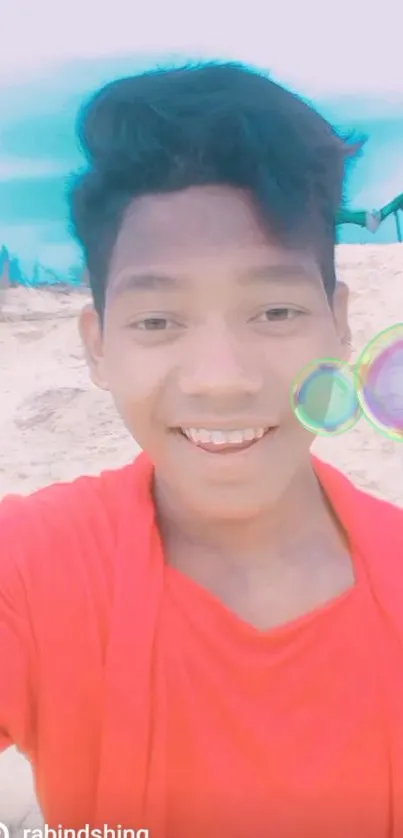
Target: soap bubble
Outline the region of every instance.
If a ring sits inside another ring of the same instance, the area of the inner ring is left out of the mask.
[[[293,381],[291,389],[291,403],[294,413],[301,424],[307,429],[316,435],[327,435],[332,436],[344,433],[351,429],[358,421],[362,414],[356,391],[356,383],[354,371],[347,363],[338,359],[331,358],[316,360],[304,367]]]
[[[367,346],[362,353],[356,365],[356,389],[359,402],[365,418],[379,431],[384,435],[394,440],[403,441],[403,324],[399,323],[385,330],[375,337]]]

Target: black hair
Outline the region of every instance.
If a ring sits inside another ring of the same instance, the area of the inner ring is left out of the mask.
[[[313,248],[320,266],[326,292],[331,299],[335,284],[334,250],[336,235],[336,214],[342,201],[346,160],[356,155],[362,145],[341,135],[307,103],[263,74],[239,64],[211,62],[174,69],[157,70],[114,81],[96,93],[79,114],[77,129],[78,138],[88,165],[72,182],[69,198],[73,231],[83,249],[95,306],[99,314],[103,314],[109,264],[121,223],[129,205],[137,196],[175,191],[196,185],[221,184],[247,189],[252,195],[260,214],[279,241],[290,247],[300,246]]]

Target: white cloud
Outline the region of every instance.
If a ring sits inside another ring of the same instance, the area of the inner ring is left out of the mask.
[[[204,0],[199,6],[179,0],[148,2],[136,7],[131,0],[116,0],[103,6],[98,0],[70,0],[62,5],[45,0],[8,0],[8,8],[2,11],[2,28],[8,37],[2,39],[0,55],[0,74],[4,80],[17,80],[56,61],[80,57],[142,52],[172,52],[177,50],[192,55],[238,59],[268,68],[287,83],[313,95],[323,92],[344,92],[395,93],[403,88],[401,69],[401,29],[396,18],[398,14],[396,0],[371,0],[339,0],[335,6],[313,0],[296,3],[265,4],[260,0],[245,0],[237,10],[234,0]]]

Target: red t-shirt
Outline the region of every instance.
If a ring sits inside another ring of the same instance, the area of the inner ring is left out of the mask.
[[[13,742],[31,758],[45,820],[52,827],[78,828],[84,825],[150,829],[150,838],[264,838],[401,838],[403,831],[403,512],[356,490],[338,471],[314,461],[323,488],[349,534],[357,579],[355,587],[329,604],[278,629],[262,632],[247,625],[202,587],[165,563],[150,491],[153,469],[145,454],[124,469],[51,487],[26,498],[7,498],[0,505],[0,743],[4,747]]]

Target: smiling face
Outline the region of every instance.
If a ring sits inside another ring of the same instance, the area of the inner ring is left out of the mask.
[[[126,215],[111,259],[103,332],[93,309],[85,309],[80,326],[95,384],[109,390],[129,431],[155,463],[157,477],[176,500],[206,518],[249,518],[277,503],[297,472],[310,465],[309,448],[313,438],[296,421],[290,406],[290,385],[300,369],[315,358],[344,357],[340,338],[346,334],[346,296],[344,287],[337,288],[332,312],[324,292],[320,272],[312,254],[282,249],[267,234],[248,195],[240,190],[217,187],[195,187],[182,192],[137,198]]]

